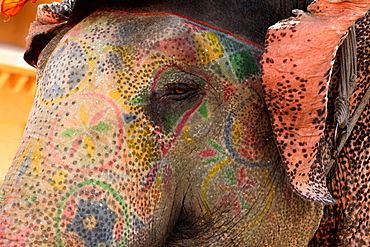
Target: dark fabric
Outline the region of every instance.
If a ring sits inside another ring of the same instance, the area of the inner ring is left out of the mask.
[[[61,3],[44,4],[40,5],[36,19],[31,25],[27,41],[27,49],[24,58],[31,66],[36,66],[39,54],[50,41],[54,37],[65,27],[72,27],[97,10],[116,8],[128,11],[153,12],[168,12],[188,17],[188,18],[207,23],[249,40],[262,46],[264,42],[265,34],[269,26],[275,23],[279,20],[290,16],[292,9],[298,8],[305,9],[309,1],[305,0],[232,0],[230,1],[220,0],[119,0],[67,0]]]
[[[69,17],[72,11],[74,4],[75,0],[67,0],[61,3],[43,4],[38,6],[38,10],[36,16],[36,20],[32,23],[31,23],[28,36],[26,38],[26,51],[24,55],[24,60],[32,66],[36,66],[39,55],[44,48],[56,34],[57,35],[66,25]]]

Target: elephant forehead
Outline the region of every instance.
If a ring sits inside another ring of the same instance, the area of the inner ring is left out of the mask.
[[[138,70],[145,66],[150,70],[170,64],[184,64],[205,69],[214,74],[225,76],[230,80],[244,80],[253,75],[258,73],[260,69],[258,62],[261,52],[260,48],[222,32],[178,16],[164,14],[160,15],[140,13],[111,12],[96,12],[77,25],[68,32],[50,57],[49,61],[53,61],[54,67],[65,68],[67,64],[62,64],[61,56],[68,63],[78,60],[99,61],[103,56],[107,57],[108,62],[113,63],[111,68],[116,69],[116,67]],[[97,63],[90,70],[96,69]],[[110,67],[104,66],[105,71]],[[73,48],[71,42],[75,43]]]

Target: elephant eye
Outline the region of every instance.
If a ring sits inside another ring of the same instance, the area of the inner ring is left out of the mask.
[[[178,122],[184,114],[195,107],[199,106],[199,102],[202,101],[206,92],[206,88],[208,84],[204,79],[196,75],[184,71],[176,67],[172,67],[164,71],[161,71],[159,75],[155,76],[156,80],[155,86],[154,86],[149,94],[148,112],[150,116],[150,119],[166,133],[172,132]]]
[[[156,98],[158,100],[167,100],[180,101],[192,98],[200,94],[204,94],[204,87],[207,83],[199,77],[192,74],[187,73],[183,71],[175,71],[171,70],[162,74],[158,81],[157,89],[152,93],[152,97]]]
[[[179,83],[177,84],[178,83],[174,84],[171,84],[167,86],[163,93],[164,95],[161,97],[166,97],[166,98],[178,101],[183,100],[184,100],[195,94],[196,94],[199,89],[197,88],[193,88],[187,85]]]
[[[170,95],[180,95],[184,94],[188,92],[188,87],[185,85],[185,87],[183,87],[184,85],[177,85],[180,87],[174,88],[175,89],[171,90]]]

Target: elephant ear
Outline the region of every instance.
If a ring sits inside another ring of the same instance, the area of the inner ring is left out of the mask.
[[[28,36],[26,38],[26,51],[24,55],[24,59],[32,66],[36,67],[39,55],[44,48],[66,25],[74,4],[74,0],[67,0],[61,3],[43,4],[38,6],[35,22],[31,23]]]
[[[331,204],[335,203],[326,186],[326,173],[328,164],[322,155],[324,140],[324,132],[327,115],[327,99],[328,89],[333,62],[337,49],[347,32],[348,28],[354,24],[357,19],[365,15],[370,6],[370,0],[319,0],[314,2],[308,7],[309,13],[295,11],[296,17],[284,20],[269,28],[266,38],[266,46],[262,61],[263,73],[262,77],[266,102],[272,121],[275,138],[283,161],[286,167],[288,180],[294,190],[305,199],[326,204]]]

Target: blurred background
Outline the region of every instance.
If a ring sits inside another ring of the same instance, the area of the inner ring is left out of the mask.
[[[36,12],[38,4],[55,2],[56,1],[39,0],[35,3],[27,2],[15,17],[8,18],[0,15],[0,184],[1,184],[16,152],[19,146],[27,120],[34,98],[36,90],[36,70],[23,61],[23,53],[25,49],[25,37],[27,36],[30,23],[35,19]]]

